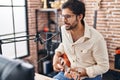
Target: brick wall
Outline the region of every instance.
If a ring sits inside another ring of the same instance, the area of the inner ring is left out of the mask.
[[[28,2],[27,1],[28,9],[28,27],[29,35],[36,34],[36,27],[35,14],[35,10],[39,8],[40,8],[40,0],[27,0]],[[30,52],[30,56],[25,59],[27,60],[32,64],[35,66],[35,71],[38,72],[38,63],[37,62],[38,58],[37,55],[38,57],[37,52],[37,46],[36,42],[33,41],[35,40],[30,40],[29,44],[31,45],[29,46]]]
[[[103,35],[106,40],[109,54],[110,60],[114,60],[114,58],[115,52],[114,52],[116,47],[120,46],[120,0],[101,0],[100,5],[100,9],[98,9],[98,13],[97,18],[96,28],[99,32],[103,34]],[[91,27],[93,26],[94,20],[95,3],[95,0],[85,0],[87,10],[86,13],[86,20]]]
[[[101,8],[96,11],[98,11],[97,18],[96,29],[101,33],[102,33],[107,43],[108,50],[109,54],[110,60],[114,60],[114,54],[115,54],[114,52],[116,47],[120,46],[120,0],[101,0],[100,7]],[[28,0],[28,17],[29,23],[28,21],[29,29],[28,27],[29,31],[29,34],[36,34],[36,28],[35,13],[35,9],[40,9],[42,6],[42,2],[41,4],[40,0]],[[96,5],[95,0],[82,0],[85,2],[86,6],[86,21],[89,25],[89,26],[93,27],[94,21],[94,17],[95,5],[95,3]],[[38,67],[37,61],[38,59],[37,50],[37,46],[35,42],[34,41],[30,41],[30,54],[32,54],[28,58],[32,64],[33,63],[35,65],[36,71],[37,73]],[[41,14],[43,15],[38,15],[39,19],[39,30],[41,30],[44,24],[44,22],[47,23],[47,21],[45,17],[48,15],[44,13]],[[59,22],[60,25],[62,23],[60,19]],[[40,48],[42,47],[40,46],[39,46]]]

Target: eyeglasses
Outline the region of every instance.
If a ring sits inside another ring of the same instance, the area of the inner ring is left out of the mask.
[[[61,18],[64,18],[67,19],[71,18],[75,15],[70,15],[66,14],[67,15],[60,15]]]

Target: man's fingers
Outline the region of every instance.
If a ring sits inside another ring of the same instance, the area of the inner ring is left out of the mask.
[[[53,67],[54,71],[59,72],[61,70],[55,67],[54,68]]]
[[[75,71],[71,71],[70,73],[71,73],[73,79],[76,80],[80,80],[80,78],[81,78],[79,73]]]
[[[61,57],[59,59],[60,61],[60,63],[63,67],[65,64],[65,62],[63,58]]]
[[[55,64],[53,67],[54,70],[58,72],[59,71],[63,71],[64,67],[60,64]]]
[[[72,77],[70,73],[66,72],[64,74],[67,78],[72,79]]]

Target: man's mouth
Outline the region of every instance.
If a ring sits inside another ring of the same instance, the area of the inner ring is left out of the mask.
[[[67,24],[65,24],[65,26],[70,26]]]
[[[71,24],[65,23],[65,26],[69,26]]]

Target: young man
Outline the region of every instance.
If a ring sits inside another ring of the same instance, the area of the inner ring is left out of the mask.
[[[64,24],[61,28],[62,36],[62,41],[59,46],[55,51],[55,54],[53,58],[53,68],[54,70],[59,72],[54,78],[58,80],[96,80],[102,80],[102,74],[108,71],[109,67],[109,63],[108,54],[107,50],[106,43],[102,35],[96,30],[91,27],[90,27],[84,22],[85,12],[85,5],[82,1],[76,0],[69,0],[63,4],[62,7],[62,15],[63,19],[65,26]],[[63,64],[62,65],[60,60],[59,58],[64,54],[66,54],[69,60],[71,65],[70,66],[66,72],[66,67],[65,63]]]

